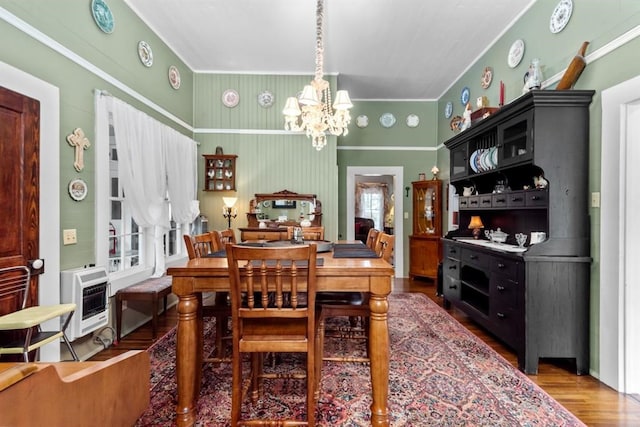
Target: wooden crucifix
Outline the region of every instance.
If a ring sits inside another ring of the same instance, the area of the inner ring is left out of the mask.
[[[84,131],[80,128],[76,128],[73,133],[67,136],[67,140],[69,144],[75,148],[75,152],[74,167],[78,172],[82,171],[84,168],[83,151],[89,148],[91,144],[85,136]]]

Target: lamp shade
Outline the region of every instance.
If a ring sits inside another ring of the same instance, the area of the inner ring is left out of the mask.
[[[472,216],[468,227],[470,229],[475,229],[484,228],[484,226],[480,217],[481,216]]]
[[[284,108],[282,112],[285,116],[299,116],[301,115],[301,111],[297,100],[295,97],[288,97]]]
[[[234,206],[237,200],[237,198],[235,197],[223,197],[223,201],[226,207],[230,208]]]
[[[310,85],[306,85],[303,89],[302,95],[300,96],[299,103],[303,105],[315,106],[320,104],[317,93],[314,87]]]
[[[346,110],[352,108],[353,106],[349,96],[348,91],[344,90],[339,90],[336,92],[335,101],[333,107],[337,110]]]

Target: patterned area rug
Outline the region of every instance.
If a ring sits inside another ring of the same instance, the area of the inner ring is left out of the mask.
[[[391,426],[585,426],[579,420],[493,350],[467,330],[441,308],[422,294],[403,293],[390,295],[389,324],[391,354],[389,392]],[[317,411],[318,424],[322,426],[370,426],[371,387],[368,364],[323,362],[321,395]],[[174,353],[176,334],[174,329],[149,349],[151,356],[151,404],[136,426],[175,426],[176,391]],[[198,404],[197,426],[229,426],[231,372],[229,364],[209,365],[204,366],[202,389]],[[277,417],[305,417],[304,382],[297,380],[274,380],[265,382],[265,398],[253,406],[247,402],[243,407],[243,416],[254,417],[267,412]],[[342,352],[363,353],[363,346],[327,339],[324,353],[333,355]],[[205,354],[210,353],[215,330],[212,320],[205,323]],[[289,360],[276,360],[271,368],[277,371],[302,361],[291,355]]]

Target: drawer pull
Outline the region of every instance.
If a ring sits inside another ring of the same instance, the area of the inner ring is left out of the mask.
[[[449,285],[449,289],[457,289],[457,285]]]
[[[477,200],[472,200],[474,201],[470,201],[470,204],[473,204],[471,205],[476,204],[477,206],[478,202]]]
[[[512,202],[519,202],[523,200],[521,197],[513,197],[512,200]]]
[[[505,264],[501,263],[498,263],[497,267],[501,269],[505,268]]]
[[[503,319],[506,317],[504,313],[498,312],[497,315],[498,318]]]
[[[454,248],[450,248],[449,253],[455,254],[456,252],[457,254],[457,250]]]
[[[450,265],[449,268],[450,270],[454,270],[458,268],[457,267],[456,265]]]
[[[498,291],[504,291],[506,288],[504,286],[498,285],[497,288]]]
[[[470,255],[470,257],[468,257],[472,260],[474,260],[478,259],[478,256],[476,255]]]
[[[481,201],[483,202],[481,203],[486,204],[490,204],[491,202],[491,200],[485,200],[487,199]]]
[[[531,197],[531,200],[536,201],[542,199],[538,196],[535,196],[535,195]]]
[[[498,198],[497,197],[496,202],[501,203],[505,203],[506,201],[506,199],[504,198]]]

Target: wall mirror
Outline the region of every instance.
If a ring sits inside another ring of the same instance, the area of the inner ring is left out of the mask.
[[[300,221],[306,219],[310,221],[312,226],[318,226],[322,225],[322,204],[317,198],[315,194],[301,194],[285,190],[273,193],[257,193],[250,202],[249,211],[247,215],[248,227],[259,227],[262,221],[267,227],[275,227],[293,225],[299,225]]]

